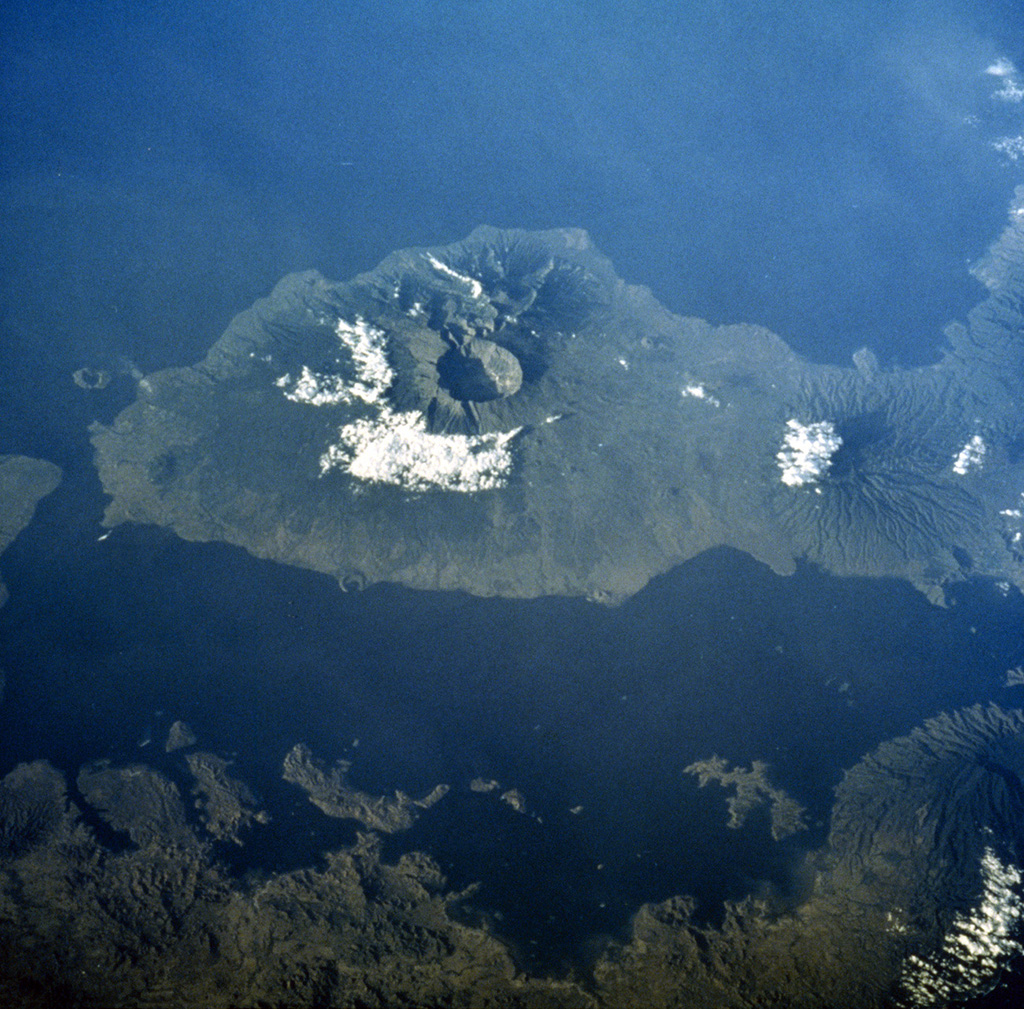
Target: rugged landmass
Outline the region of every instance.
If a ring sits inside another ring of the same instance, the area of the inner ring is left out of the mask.
[[[283,779],[298,786],[308,793],[310,801],[328,816],[359,821],[366,829],[389,833],[409,829],[421,811],[431,808],[449,792],[449,785],[440,784],[421,799],[414,799],[398,790],[393,796],[374,796],[354,788],[347,783],[346,776],[352,764],[347,761],[338,761],[330,771],[325,771],[314,759],[306,746],[298,744],[285,756]]]
[[[646,289],[625,284],[581,231],[522,232],[480,228],[453,246],[395,252],[371,272],[339,284],[310,272],[285,277],[267,298],[237,316],[201,363],[151,374],[138,381],[138,398],[109,426],[92,427],[96,464],[110,501],[104,523],[156,523],[187,539],[229,541],[259,556],[332,574],[347,588],[384,580],[416,587],[518,597],[573,593],[611,604],[631,595],[654,576],[715,545],[733,545],[786,574],[803,558],[838,574],[905,577],[939,603],[949,583],[976,574],[1024,587],[1024,417],[1018,407],[1024,388],[1021,292],[1024,281],[1024,189],[1012,204],[1010,226],[974,272],[989,292],[964,325],[949,326],[945,356],[931,367],[886,370],[865,349],[848,368],[812,364],[792,352],[779,337],[756,325],[717,326],[668,313]]]
[[[713,780],[725,788],[731,788],[735,792],[726,800],[729,811],[728,827],[735,830],[743,827],[749,814],[756,808],[768,805],[773,840],[779,840],[806,829],[803,807],[782,790],[773,786],[768,777],[768,767],[763,761],[753,761],[750,769],[739,767],[730,769],[727,761],[716,756],[706,760],[695,762],[684,769],[684,773],[696,775],[701,789]]]
[[[886,742],[848,771],[837,789],[828,842],[807,860],[808,894],[796,908],[753,897],[728,906],[720,929],[694,926],[692,899],[679,895],[638,909],[627,942],[607,942],[587,971],[559,979],[531,976],[517,965],[511,947],[470,914],[476,888],[453,893],[431,857],[413,851],[392,864],[382,860],[380,832],[361,832],[353,844],[323,853],[317,865],[286,872],[231,876],[216,855],[216,840],[244,843],[265,824],[246,785],[227,775],[221,758],[192,749],[178,753],[201,816],[190,816],[177,784],[150,766],[97,764],[81,769],[74,800],[61,773],[44,761],[20,765],[0,782],[0,993],[4,1005],[286,1005],[601,1007],[631,1006],[748,1009],[758,1006],[823,1007],[942,1006],[990,989],[1014,952],[1022,913],[1020,872],[1014,861],[1024,819],[1024,712],[977,706],[931,720],[907,736]],[[327,793],[328,814],[365,821],[365,809],[389,809],[388,800],[351,792],[342,772],[321,772],[304,748],[287,756],[284,774],[308,792]],[[403,829],[386,817],[383,830]]]
[[[31,521],[39,501],[56,489],[61,479],[61,470],[55,465],[46,461],[15,455],[0,455],[0,555]],[[8,595],[5,585],[0,579],[0,607],[6,602]]]

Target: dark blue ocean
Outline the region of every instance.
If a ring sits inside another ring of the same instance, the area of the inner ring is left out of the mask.
[[[502,601],[374,587],[350,596],[324,577],[272,565],[221,545],[188,545],[159,530],[124,527],[99,545],[103,497],[92,466],[87,424],[111,419],[133,396],[124,372],[190,364],[202,357],[231,319],[291,271],[313,267],[335,280],[372,268],[392,249],[457,241],[479,223],[521,228],[584,227],[627,282],[646,285],[675,314],[766,325],[812,360],[845,363],[865,345],[886,365],[935,361],[946,323],[965,317],[984,291],[967,270],[1001,231],[1014,186],[1024,181],[1024,152],[999,142],[1024,135],[1024,103],[999,97],[998,60],[1024,67],[1024,11],[1017,2],[601,2],[464,0],[403,2],[8,3],[0,14],[0,450],[54,460],[66,478],[0,562],[12,598],[0,613],[0,662],[8,681],[0,716],[0,771],[42,756],[70,772],[92,758],[161,761],[160,744],[173,720],[187,720],[205,748],[229,755],[276,815],[236,868],[289,868],[355,836],[350,826],[322,818],[279,781],[283,753],[303,741],[323,760],[352,759],[352,783],[371,792],[426,792],[438,782],[490,778],[519,789],[543,824],[461,792],[388,845],[431,851],[456,887],[483,878],[479,898],[530,966],[551,971],[582,960],[600,936],[621,935],[640,902],[695,893],[703,921],[764,882],[799,900],[798,858],[824,841],[833,785],[868,749],[941,711],[988,699],[1014,704],[1004,673],[1024,662],[1024,604],[986,584],[965,584],[951,610],[936,609],[904,583],[830,578],[810,568],[784,580],[737,552],[716,550],[662,577],[617,610],[573,600]],[[779,783],[808,807],[811,830],[774,849],[764,845],[764,822],[727,832],[721,793],[699,792],[683,766],[716,753],[735,763],[768,760]],[[70,378],[84,364],[121,373],[107,390],[86,395]]]

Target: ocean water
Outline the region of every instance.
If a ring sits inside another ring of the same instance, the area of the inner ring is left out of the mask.
[[[509,601],[377,586],[349,595],[322,576],[256,560],[231,547],[184,543],[158,529],[122,527],[101,543],[84,534],[99,521],[100,494],[71,480],[41,504],[36,521],[5,554],[3,570],[12,598],[0,615],[0,664],[9,674],[0,721],[6,766],[45,755],[70,775],[90,759],[143,760],[178,775],[161,749],[172,721],[186,720],[204,748],[234,757],[236,775],[254,786],[274,818],[249,849],[230,855],[239,871],[291,868],[314,861],[327,844],[351,842],[355,828],[322,817],[280,779],[283,756],[299,741],[327,762],[349,759],[351,784],[373,793],[425,794],[441,781],[453,785],[453,796],[388,843],[387,853],[428,849],[440,860],[454,888],[482,880],[479,901],[534,969],[556,970],[584,960],[596,937],[622,934],[638,904],[684,891],[699,897],[699,920],[718,921],[722,899],[739,899],[758,881],[771,883],[781,900],[800,896],[799,858],[824,841],[833,785],[862,754],[934,714],[992,697],[1012,704],[1004,673],[1024,658],[1020,636],[1024,607],[989,586],[967,587],[952,610],[936,608],[904,583],[834,578],[806,569],[783,579],[736,551],[714,550],[665,575],[616,610],[568,599]],[[716,754],[739,766],[766,759],[774,782],[807,806],[808,831],[766,848],[767,821],[754,815],[742,831],[726,831],[724,793],[713,785],[700,792],[685,766]],[[492,779],[524,795],[526,816],[468,789],[474,778]]]
[[[336,280],[372,266],[392,248],[454,241],[478,223],[524,227],[585,226],[625,279],[650,286],[670,310],[720,321],[760,321],[813,358],[843,360],[862,345],[907,364],[932,356],[943,325],[969,310],[979,291],[964,269],[1000,229],[1019,165],[990,145],[1021,127],[1019,104],[993,98],[1001,82],[984,71],[1001,58],[1023,64],[1019,11],[1014,3],[895,4],[875,13],[854,4],[720,3],[687,10],[667,3],[594,3],[583,16],[569,3],[409,2],[387,15],[371,4],[169,4],[151,16],[129,4],[50,4],[44,9],[14,0],[4,13],[5,270],[26,324],[44,321],[73,353],[107,350],[136,357],[143,369],[196,359],[234,314],[290,270],[315,266]]]
[[[85,430],[93,418],[107,422],[135,395],[131,373],[197,361],[230,320],[289,271],[314,267],[337,280],[371,268],[391,249],[457,240],[478,223],[530,228],[584,226],[626,281],[647,285],[671,311],[721,322],[762,322],[812,360],[843,362],[866,345],[886,364],[933,361],[945,323],[964,316],[982,295],[967,269],[997,235],[1024,164],[996,144],[1024,133],[1024,103],[997,96],[1006,79],[987,71],[1003,59],[1024,68],[1024,15],[1016,3],[718,3],[701,5],[543,2],[278,3],[32,4],[12,0],[0,16],[0,215],[0,449],[57,461],[66,479],[0,563],[12,599],[0,614],[0,663],[8,677],[0,718],[0,771],[41,756],[70,771],[87,759],[154,759],[171,721],[185,719],[206,748],[230,754],[276,814],[270,834],[238,869],[292,866],[352,830],[311,815],[279,781],[282,755],[301,740],[320,758],[353,760],[352,783],[370,792],[425,792],[443,780],[462,789],[388,849],[428,847],[459,886],[482,876],[481,900],[530,967],[555,970],[584,958],[595,936],[620,934],[639,903],[686,891],[698,896],[702,921],[763,880],[797,899],[799,855],[822,842],[834,783],[867,750],[938,712],[989,698],[1013,704],[1002,678],[1024,660],[1021,602],[984,583],[964,586],[953,609],[937,610],[905,584],[827,577],[809,568],[783,580],[738,553],[715,550],[666,575],[615,611],[574,600],[497,601],[379,587],[345,596],[330,579],[257,561],[225,546],[185,544],[155,529],[121,528],[99,544],[102,499]],[[698,789],[683,767],[716,753],[737,764],[767,759],[778,782],[808,807],[809,830],[766,855],[761,822],[727,832],[721,792]],[[536,819],[487,804],[464,788],[476,776],[520,789]],[[110,368],[115,379],[103,392],[83,393],[69,377],[81,365]]]

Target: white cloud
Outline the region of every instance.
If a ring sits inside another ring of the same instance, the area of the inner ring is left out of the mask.
[[[340,428],[338,442],[330,446],[320,459],[321,474],[325,474],[335,467],[342,467],[359,479],[370,482],[391,484],[415,492],[437,489],[446,491],[473,492],[502,487],[513,464],[509,444],[519,430],[478,435],[437,434],[427,431],[424,417],[418,413],[397,413],[385,405],[375,419],[359,419]]]
[[[358,400],[368,404],[382,403],[385,399],[387,390],[395,378],[385,352],[386,334],[357,317],[353,324],[339,319],[335,328],[339,341],[351,356],[355,377],[347,380],[343,375],[314,372],[305,364],[298,378],[293,381],[289,373],[279,377],[275,383],[290,401],[315,406],[337,405]]]
[[[692,383],[685,386],[681,389],[681,395],[685,398],[693,398],[705,401],[710,405],[716,407],[721,405],[719,400],[711,394],[702,384],[696,383]]]
[[[1013,62],[1004,57],[1000,57],[986,68],[985,73],[995,77],[1003,82],[1002,87],[993,93],[993,97],[1000,100],[1018,103],[1024,100],[1024,86],[1019,79],[1018,72]]]
[[[476,279],[460,273],[456,271],[432,255],[427,254],[426,259],[435,270],[445,276],[469,286],[472,297],[477,298],[481,297],[483,293],[483,289],[481,283]]]
[[[307,366],[303,366],[299,378],[293,381],[289,373],[276,380],[275,384],[284,391],[285,397],[292,402],[303,403],[314,406],[333,405],[344,402],[351,402],[352,397],[347,384],[341,376],[314,373]]]
[[[1021,882],[1021,873],[1015,866],[1003,864],[991,848],[986,848],[981,860],[982,894],[979,904],[970,914],[957,914],[937,953],[926,959],[916,956],[909,957],[903,975],[903,984],[918,1006],[946,1006],[950,1001],[968,998],[986,989],[1012,954],[1020,952],[1022,947],[1012,938],[1022,917],[1022,905],[1017,890]]]
[[[991,147],[997,151],[1004,154],[1012,160],[1015,161],[1024,156],[1024,135],[1020,135],[1015,137],[1003,137],[996,140],[991,143]]]
[[[842,440],[831,421],[823,421],[804,425],[794,419],[789,419],[782,446],[776,457],[781,471],[781,481],[788,486],[797,487],[816,482],[828,469],[833,455],[842,446]]]
[[[964,446],[955,458],[953,465],[953,472],[958,475],[966,475],[970,470],[980,468],[987,450],[987,446],[980,435],[974,435]]]
[[[338,339],[351,355],[353,376],[317,373],[304,365],[297,379],[286,373],[274,382],[290,401],[316,407],[361,403],[371,408],[372,416],[359,418],[338,428],[338,441],[328,446],[319,459],[321,476],[339,468],[366,482],[391,484],[416,493],[432,489],[457,492],[475,492],[503,486],[513,463],[509,444],[521,428],[506,433],[464,434],[436,434],[428,431],[425,418],[419,411],[397,412],[387,403],[387,393],[395,377],[386,354],[386,333],[357,317],[352,323],[340,319],[335,326]],[[434,267],[469,283],[478,283],[453,272],[429,256]]]
[[[1024,100],[1024,87],[1016,78],[1009,78],[999,90],[993,93],[993,97],[1005,101],[1018,103]]]
[[[367,403],[383,402],[387,391],[395,377],[385,354],[386,334],[357,317],[353,324],[339,319],[336,329],[339,340],[350,350],[358,379],[351,387],[352,394]]]
[[[1012,61],[1004,57],[998,57],[995,62],[991,64],[986,68],[985,73],[994,76],[1003,78],[1016,75],[1016,69]]]

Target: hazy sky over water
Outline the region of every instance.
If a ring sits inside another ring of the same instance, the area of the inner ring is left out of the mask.
[[[383,13],[377,4],[164,5],[148,10],[132,4],[9,6],[4,35],[4,177],[12,186],[99,187],[107,221],[124,213],[142,233],[126,243],[111,235],[111,259],[126,255],[179,274],[171,301],[199,300],[195,349],[208,345],[225,319],[288,270],[315,265],[337,279],[370,267],[392,248],[454,240],[479,223],[524,227],[585,226],[628,281],[648,284],[671,310],[721,321],[762,321],[811,357],[840,360],[867,343],[884,359],[929,359],[943,324],[972,306],[979,292],[965,270],[1000,226],[1015,176],[1012,160],[990,146],[1014,124],[1024,132],[1024,109],[993,100],[994,82],[983,70],[1001,56],[1022,65],[1020,15],[1013,4],[890,5],[876,11],[859,4],[718,4],[685,11],[672,4],[569,4],[410,3]],[[38,250],[43,260],[89,245],[89,234],[69,234],[63,248]],[[29,214],[18,247],[40,238]],[[188,337],[179,342],[183,362],[195,353]],[[143,305],[156,316],[177,306]]]

